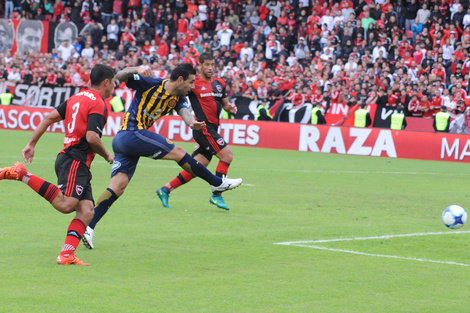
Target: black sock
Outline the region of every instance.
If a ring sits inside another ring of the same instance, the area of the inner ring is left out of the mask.
[[[111,188],[107,188],[100,196],[98,200],[97,205],[94,209],[95,213],[93,218],[89,225],[93,230],[99,221],[107,212],[110,207],[118,198],[118,197]]]
[[[185,168],[186,164],[189,165],[191,172],[196,176],[200,177],[211,185],[216,186],[218,186],[222,184],[222,180],[221,178],[214,175],[204,166],[200,163],[198,162],[188,154],[186,154],[178,163],[184,170]]]

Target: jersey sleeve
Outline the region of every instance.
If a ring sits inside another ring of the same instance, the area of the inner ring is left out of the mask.
[[[150,77],[143,77],[142,75],[138,74],[132,74],[128,79],[126,85],[130,88],[137,91],[142,92],[162,83],[163,79]]]
[[[221,98],[224,99],[222,98],[227,98],[226,87],[225,81],[221,79],[217,79],[217,81],[221,83],[222,87],[222,91],[221,94],[222,94]]]
[[[65,119],[66,115],[66,113],[67,101],[65,101],[61,103],[56,109],[59,113],[61,115],[62,119]]]
[[[93,131],[97,133],[101,138],[103,131],[104,127],[106,123],[106,119],[103,115],[94,113],[89,115],[87,126],[87,131]]]
[[[180,109],[185,108],[190,109],[190,106],[189,101],[187,97],[180,97],[174,109],[177,112],[179,112]]]
[[[108,114],[106,105],[102,99],[97,99],[95,100],[88,100],[89,111],[88,114],[87,131],[93,131],[97,133],[101,138],[103,129],[107,121],[107,116]]]

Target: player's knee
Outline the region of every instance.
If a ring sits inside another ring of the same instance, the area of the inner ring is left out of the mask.
[[[75,207],[73,206],[68,205],[64,203],[56,206],[54,207],[60,212],[65,214],[69,214],[75,211]]]
[[[224,162],[230,164],[232,162],[233,158],[233,154],[231,153],[229,154],[221,160]]]
[[[93,219],[94,215],[94,209],[92,206],[90,209],[82,210],[82,220],[87,221],[88,223]]]
[[[177,160],[179,160],[183,158],[186,154],[187,153],[183,148],[179,146],[175,146],[175,148],[170,152],[172,153],[176,156]]]
[[[55,203],[54,202],[52,203],[55,208],[60,212],[66,214],[68,214],[74,212],[76,208],[77,202],[78,204],[78,199],[77,199],[70,197],[63,197],[61,200]]]
[[[219,155],[220,162],[221,161],[230,164],[232,162],[233,158],[233,154],[231,150],[229,150],[224,153]]]

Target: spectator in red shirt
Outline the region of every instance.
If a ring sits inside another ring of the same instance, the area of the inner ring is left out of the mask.
[[[416,94],[414,94],[411,99],[411,100],[408,104],[408,112],[414,117],[422,117],[422,112],[420,109],[420,103]]]
[[[186,17],[185,13],[181,13],[180,17],[177,22],[177,34],[186,34],[188,30],[189,23]]]
[[[426,118],[432,118],[433,114],[432,106],[430,100],[429,102],[428,97],[425,93],[420,101],[419,108],[422,112],[423,113],[422,116]]]

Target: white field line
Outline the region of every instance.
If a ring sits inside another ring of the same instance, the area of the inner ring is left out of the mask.
[[[348,253],[353,254],[397,259],[410,260],[414,261],[436,263],[443,264],[456,265],[470,267],[470,264],[462,263],[452,261],[430,260],[432,259],[414,258],[401,256],[378,254],[368,253],[359,251],[326,247],[322,246],[312,245],[310,244],[321,243],[338,242],[345,241],[368,240],[385,239],[409,237],[424,236],[437,235],[460,234],[470,233],[470,231],[452,231],[450,232],[439,232],[417,233],[406,234],[390,235],[366,237],[341,238],[337,239],[327,239],[307,241],[297,241],[274,243],[277,245],[296,246],[336,252]]]
[[[270,168],[272,169],[258,168],[246,168],[242,171],[257,171],[264,172],[271,171],[275,172],[302,173],[319,173],[342,174],[374,174],[381,175],[385,174],[396,175],[429,175],[452,176],[470,176],[470,173],[455,173],[441,172],[443,173],[435,172],[404,172],[382,171],[362,171],[320,170],[298,169],[300,170],[290,169],[278,169]],[[154,168],[181,168],[176,165],[172,165],[173,163],[169,161],[165,162],[159,162],[154,165],[150,165],[146,164],[145,165],[139,164],[139,167]],[[55,164],[55,158],[43,157],[35,157],[33,164]],[[23,161],[21,156],[7,156],[3,159],[9,159],[15,162],[21,162]],[[100,158],[95,158],[93,163],[108,164],[103,160],[98,159]],[[1,164],[7,162],[0,162]]]

